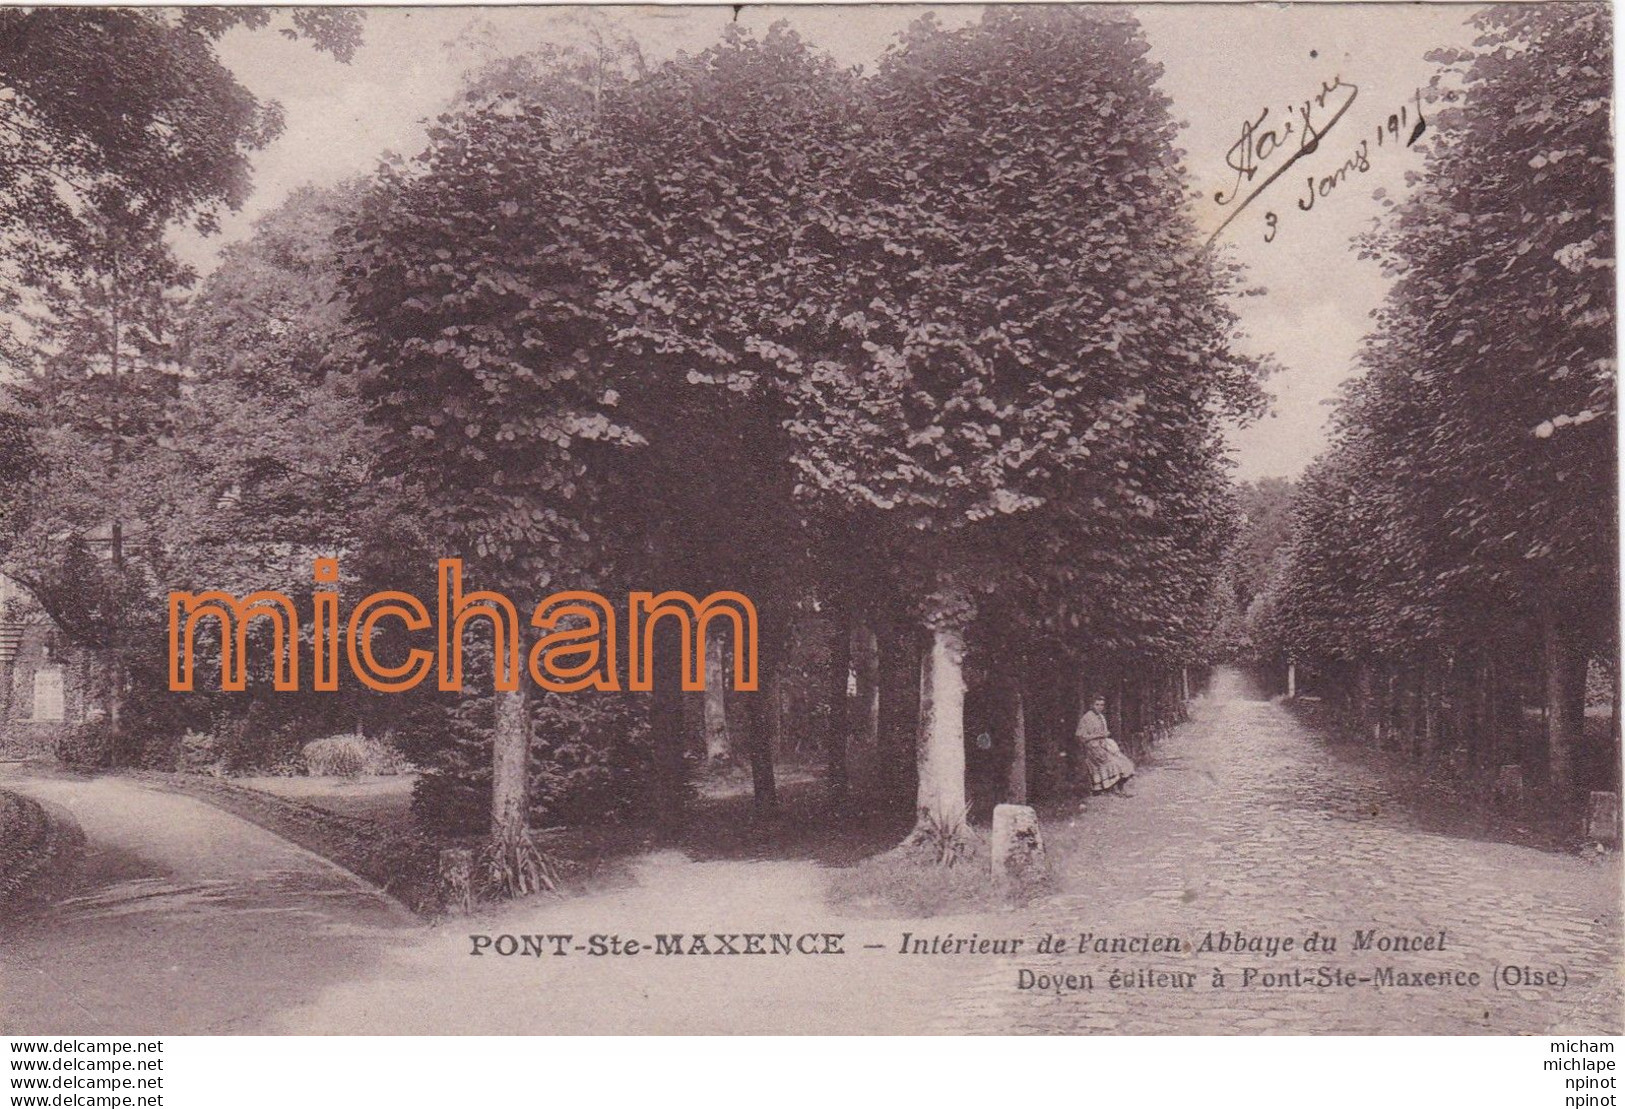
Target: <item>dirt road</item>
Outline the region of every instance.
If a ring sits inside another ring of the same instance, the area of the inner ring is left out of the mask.
[[[1372,769],[1338,756],[1280,705],[1253,699],[1232,674],[1160,748],[1134,799],[1098,799],[1074,830],[1081,845],[1060,858],[1057,895],[1018,911],[916,921],[844,918],[824,902],[829,871],[809,861],[692,861],[672,851],[638,859],[629,887],[566,901],[537,899],[430,927],[414,923],[379,894],[300,849],[205,805],[120,780],[0,780],[77,812],[94,850],[81,894],[0,939],[0,1029],[33,1032],[557,1033],[640,1032],[1617,1033],[1621,1030],[1619,856],[1588,859],[1444,834]],[[1035,936],[1172,939],[1179,951],[1038,955]],[[903,935],[1024,939],[1018,954],[899,954]],[[805,949],[836,933],[842,954],[749,954],[749,933],[776,934]],[[1205,935],[1296,940],[1297,952],[1201,952]],[[1504,966],[1561,971],[1561,984],[1495,983]],[[1437,944],[1410,951],[1354,950],[1360,933]],[[657,936],[698,936],[710,954],[656,954]],[[1076,990],[1021,989],[1022,973],[1071,976]],[[1327,988],[1292,972],[1343,968],[1355,981]],[[1337,952],[1303,952],[1306,935],[1336,936]],[[1383,973],[1417,976],[1422,985],[1391,984]],[[638,955],[607,953],[630,940],[644,947]]]
[[[54,802],[71,812],[87,833],[88,851],[78,891],[43,915],[0,926],[0,1033],[229,1033],[266,1031],[277,1012],[312,998],[337,978],[367,972],[382,950],[422,930],[404,909],[333,864],[209,805],[118,778],[83,779],[0,775],[0,787]]]

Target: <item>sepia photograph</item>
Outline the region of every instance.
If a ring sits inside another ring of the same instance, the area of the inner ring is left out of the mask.
[[[1601,1106],[1590,1042],[1625,1034],[1621,885],[1620,618],[1612,5],[1536,3],[217,7],[0,7],[0,1028],[14,1060],[91,1051],[78,1037],[638,1035],[1571,1036],[1545,1066]]]

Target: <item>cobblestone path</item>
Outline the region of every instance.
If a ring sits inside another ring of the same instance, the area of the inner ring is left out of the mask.
[[[1099,799],[1087,819],[1089,848],[1066,859],[1062,894],[1010,919],[1006,934],[1057,934],[1070,937],[1176,937],[1199,946],[1208,933],[1301,939],[1315,930],[1339,940],[1335,953],[1154,953],[1041,956],[986,967],[939,1024],[938,1031],[1177,1033],[1620,1033],[1621,1027],[1620,856],[1589,859],[1427,832],[1402,810],[1375,773],[1336,757],[1278,704],[1249,699],[1241,677],[1225,671],[1191,723],[1168,737],[1135,799]],[[1325,966],[1368,980],[1349,987],[1241,985],[1245,968],[1287,976]],[[1405,973],[1478,972],[1478,986],[1380,986],[1370,980],[1386,966]],[[1353,951],[1356,930],[1396,936],[1444,936],[1443,951]],[[1093,988],[1066,992],[1016,989],[1022,966],[1038,974],[1088,974]],[[1193,972],[1194,987],[1109,986],[1112,971]],[[1496,986],[1498,967],[1526,965],[1537,972],[1560,968],[1563,986]],[[1214,968],[1225,971],[1225,988],[1211,986]]]

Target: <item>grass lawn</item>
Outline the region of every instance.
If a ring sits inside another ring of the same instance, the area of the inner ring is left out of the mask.
[[[251,776],[230,779],[234,784],[302,802],[342,816],[373,821],[392,828],[410,829],[412,825],[410,806],[415,774],[401,774],[388,776],[328,777]]]
[[[6,914],[20,911],[26,905],[45,901],[69,885],[84,849],[84,834],[64,810],[46,806],[31,798],[0,790],[0,909]]]

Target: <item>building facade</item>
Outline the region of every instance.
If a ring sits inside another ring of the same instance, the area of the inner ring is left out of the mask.
[[[51,621],[30,604],[26,594],[6,578],[0,576],[0,760],[56,756],[57,743],[64,730],[85,720],[87,673],[82,653],[69,648],[65,638]]]

